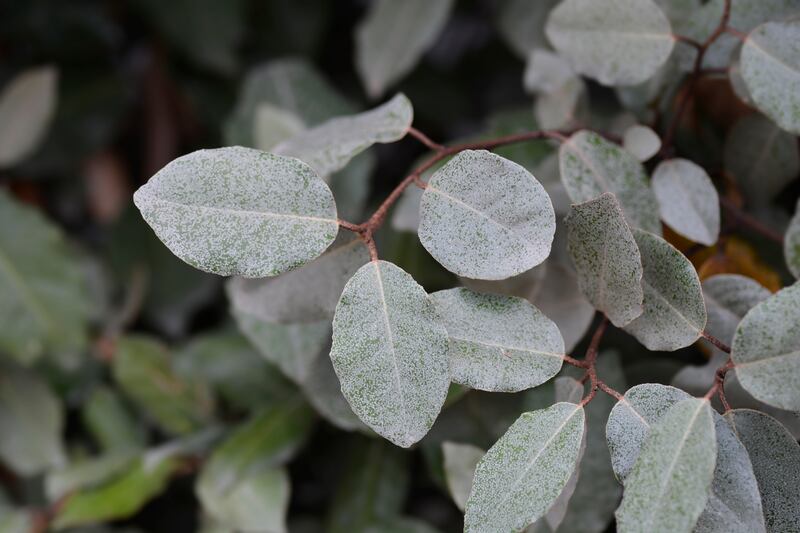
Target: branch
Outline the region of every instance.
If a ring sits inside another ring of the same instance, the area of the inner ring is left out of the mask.
[[[722,351],[728,354],[732,353],[731,352],[731,348],[720,340],[704,330],[699,334],[705,339]]]

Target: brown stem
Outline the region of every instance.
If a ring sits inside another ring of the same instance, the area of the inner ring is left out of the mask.
[[[581,400],[580,405],[584,406],[590,402],[596,395],[601,383],[605,384],[598,378],[596,370],[596,362],[599,351],[599,345],[606,330],[608,325],[608,319],[604,316],[601,322],[598,326],[593,335],[586,353],[585,362],[587,365],[587,375],[590,381],[590,390],[586,397]]]
[[[723,352],[730,354],[731,352],[731,348],[720,340],[704,330],[701,332],[701,336]]]
[[[725,363],[716,370],[715,375],[714,382],[703,398],[710,399],[715,395],[719,397],[725,411],[729,411],[731,407],[724,392],[724,383],[727,372],[735,367],[735,366],[730,356]]]
[[[410,127],[408,131],[410,135],[418,140],[427,147],[436,152],[444,150],[445,148],[444,146],[431,140],[429,137],[420,131],[413,127]]]
[[[741,225],[746,227],[779,244],[782,245],[784,241],[784,237],[738,207],[730,200],[720,196],[720,203],[724,210]]]

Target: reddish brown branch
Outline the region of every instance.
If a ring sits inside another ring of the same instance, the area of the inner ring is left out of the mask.
[[[596,370],[596,362],[599,351],[599,345],[608,326],[608,319],[604,316],[601,322],[596,329],[593,335],[586,353],[585,362],[587,366],[587,373],[590,383],[590,389],[588,394],[581,400],[580,405],[584,406],[590,402],[596,395],[597,391],[602,383],[604,387],[610,389],[598,376]]]
[[[730,356],[725,363],[717,369],[715,373],[714,382],[704,397],[706,399],[711,399],[714,395],[718,396],[725,412],[730,411],[731,407],[724,392],[724,383],[727,372],[735,367],[735,366]]]
[[[723,352],[730,354],[731,352],[731,348],[720,340],[704,330],[701,332],[701,336]]]
[[[413,127],[410,127],[408,131],[410,135],[418,140],[427,147],[436,152],[444,150],[445,148],[444,146],[431,140],[429,137],[420,131]]]

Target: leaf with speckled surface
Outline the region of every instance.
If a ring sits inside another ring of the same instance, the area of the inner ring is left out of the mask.
[[[655,169],[652,180],[652,187],[658,203],[662,220],[679,234],[695,242],[709,246],[713,245],[718,239],[720,227],[720,211],[718,194],[710,178],[704,169],[690,160],[677,158],[661,162]]]
[[[457,507],[463,511],[472,488],[474,474],[478,462],[485,455],[485,451],[477,446],[446,441],[442,443],[442,449],[444,460],[443,468],[447,487]]]
[[[379,97],[387,88],[410,72],[426,51],[435,41],[448,19],[451,9],[455,2],[451,0],[406,0],[399,2],[392,0],[376,0],[371,6],[367,14],[355,30],[355,65],[367,93],[373,98]]]
[[[546,35],[557,51],[568,59],[577,71],[595,79],[604,85],[634,85],[649,79],[668,59],[675,43],[669,21],[657,5],[650,0],[608,0],[601,2],[590,0],[564,0],[551,11],[546,27]]]
[[[737,274],[719,274],[706,279],[701,283],[708,316],[706,331],[726,344],[731,344],[736,329],[740,321],[750,309],[770,296],[771,292],[753,279]]]
[[[650,127],[637,124],[626,129],[623,138],[623,147],[630,153],[640,161],[646,161],[655,155],[661,149],[661,141],[659,137]]]
[[[760,401],[779,408],[800,412],[800,326],[800,281],[781,290],[750,310],[741,321],[733,338],[731,354],[737,376],[743,388]]]
[[[411,126],[413,118],[413,109],[411,103],[405,95],[397,94],[389,101],[371,110],[349,116],[336,117],[309,129],[279,144],[273,149],[274,153],[298,158],[311,166],[321,177],[344,168],[351,159],[376,143],[390,143],[399,140],[405,136]]]
[[[560,146],[559,159],[561,178],[569,196],[576,204],[596,198],[606,191],[615,194],[630,225],[661,235],[661,227],[658,215],[658,205],[647,178],[645,170],[641,163],[621,147],[606,140],[596,133],[583,130],[576,133]]]
[[[640,251],[644,270],[642,285],[644,292],[644,312],[624,328],[629,333],[636,337],[644,346],[653,351],[673,351],[689,345],[696,341],[705,327],[707,319],[707,315],[700,282],[697,273],[689,260],[668,242],[658,236],[639,230],[634,230],[634,235]]]
[[[578,461],[585,430],[585,414],[583,408],[574,404],[562,402],[545,409],[523,413],[501,438],[488,451],[476,468],[473,487],[466,505],[465,533],[483,531],[519,531],[544,515],[562,491],[572,476]]]
[[[361,240],[350,233],[342,233],[328,250],[315,260],[300,268],[275,278],[250,279],[244,278],[233,278],[227,284],[227,293],[232,306],[238,310],[262,321],[273,323],[304,323],[317,321],[332,317],[334,311],[344,285],[360,267],[369,261],[369,253]]]
[[[800,170],[800,151],[797,144],[796,137],[778,128],[773,122],[762,115],[755,113],[738,120],[726,138],[723,153],[723,163],[725,170],[732,174],[743,191],[743,195],[749,206],[766,205],[795,178]]]
[[[800,134],[800,20],[795,18],[784,21],[768,22],[757,27],[748,35],[742,47],[740,62],[741,73],[751,97],[756,106],[782,128],[796,135]]]
[[[552,203],[543,186],[523,167],[509,160],[484,150],[467,150],[461,152],[433,175],[424,191],[420,205],[420,223],[418,231],[421,243],[436,260],[453,273],[470,278],[494,280],[507,278],[530,269],[545,260],[550,252],[556,224]]]
[[[345,286],[333,319],[333,341],[330,355],[344,395],[356,415],[375,432],[399,446],[408,447],[422,438],[432,426],[444,402],[450,383],[447,354],[448,342],[447,333],[438,316],[435,307],[421,286],[408,274],[394,264],[384,261],[375,261],[361,267]]]
[[[798,201],[795,212],[786,230],[784,241],[784,254],[787,266],[795,278],[800,279],[800,199]]]
[[[338,231],[336,207],[330,189],[309,166],[298,160],[243,147],[232,147],[210,150],[200,150],[173,160],[134,193],[134,202],[156,234],[174,254],[192,266],[215,274],[254,277],[274,276],[297,267],[319,256],[334,240]]]
[[[715,432],[711,408],[708,401],[694,398],[681,401],[669,408],[661,419],[654,424],[629,475],[626,479],[622,502],[616,513],[618,531],[622,533],[635,532],[649,533],[653,531],[691,532],[706,504],[715,469],[716,457]]]
[[[603,193],[600,197],[572,207],[570,214],[566,217],[568,250],[576,269],[580,288],[596,308],[605,313],[614,325],[621,327],[628,324],[642,313],[644,295],[641,284],[643,269],[639,251],[635,240],[614,195],[610,193]]]
[[[767,531],[771,533],[799,532],[798,519],[800,512],[800,485],[797,481],[800,477],[800,447],[797,442],[785,428],[773,418],[763,413],[747,409],[737,409],[727,412],[725,417],[738,438],[747,450],[760,491]]]
[[[441,318],[449,337],[448,349],[451,379],[455,382],[474,389],[496,392],[516,392],[537,386],[552,378],[561,370],[564,353],[564,343],[556,324],[526,300],[517,297],[478,293],[465,288],[457,288],[433,293],[431,298]]]

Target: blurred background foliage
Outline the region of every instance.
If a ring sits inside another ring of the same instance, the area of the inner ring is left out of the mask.
[[[536,396],[453,392],[451,404],[418,450],[406,451],[319,420],[296,386],[237,331],[220,279],[183,264],[158,241],[131,204],[132,192],[173,158],[197,149],[237,143],[251,144],[253,107],[247,95],[264,98],[257,78],[272,68],[297,69],[311,79],[303,119],[310,124],[377,104],[365,92],[355,69],[353,31],[367,10],[367,0],[70,0],[4,0],[0,9],[0,88],[26,69],[50,65],[58,75],[55,113],[36,149],[0,172],[0,243],[19,259],[23,275],[41,274],[59,285],[38,288],[52,296],[42,311],[56,318],[43,334],[2,308],[0,319],[0,531],[40,531],[50,527],[96,531],[233,531],[218,517],[242,515],[235,505],[270,500],[268,506],[250,505],[266,515],[288,504],[290,531],[397,531],[460,530],[462,516],[444,490],[439,442],[461,436],[485,447],[498,438],[523,408],[537,404]],[[520,1],[458,0],[440,36],[413,71],[390,89],[404,92],[414,104],[414,125],[439,142],[537,129],[531,98],[522,87],[525,52],[530,46],[512,28]],[[710,169],[731,202],[742,204],[742,195],[721,170],[724,139],[737,120],[750,113],[724,78],[702,80],[677,137],[679,150]],[[375,147],[341,179],[338,200],[356,223],[393,188],[425,151],[418,142],[410,139]],[[669,233],[669,240],[689,255],[703,278],[721,272],[743,273],[775,291],[787,277],[777,250],[745,231],[704,250]],[[388,226],[377,236],[382,257],[403,267],[430,292],[457,284],[457,280],[434,263],[412,234]],[[708,354],[693,348],[643,364],[636,359],[644,349],[618,331],[607,338],[622,353],[628,385],[650,380],[668,383],[683,363],[703,364]],[[593,126],[613,130],[622,110],[619,93],[590,83],[586,111]],[[503,155],[534,169],[552,150],[541,142],[502,149]],[[312,333],[304,329],[297,337],[278,339],[273,331],[264,333],[266,349],[292,351]],[[797,182],[776,199],[784,209],[765,214],[767,223],[785,223],[797,191]],[[669,102],[646,117],[658,126],[672,110]],[[286,471],[262,468],[293,456]],[[245,478],[247,482],[231,493],[224,484]],[[269,523],[275,517],[254,515],[251,523]]]

